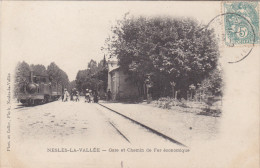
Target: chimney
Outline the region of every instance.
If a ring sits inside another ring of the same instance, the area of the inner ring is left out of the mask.
[[[33,71],[30,71],[30,83],[34,82],[33,81]]]

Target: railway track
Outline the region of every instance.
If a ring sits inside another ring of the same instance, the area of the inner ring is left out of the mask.
[[[59,100],[55,100],[53,101],[52,101],[40,104],[36,104],[32,105],[25,104],[17,105],[19,106],[13,109],[18,109],[27,108],[39,106],[51,103]]]
[[[15,108],[13,109],[19,109],[24,108],[24,106],[20,106]]]
[[[105,108],[114,113],[128,120],[129,120],[135,124],[140,126],[144,128],[150,132],[169,141],[180,146],[187,147],[187,146],[176,140],[156,130],[148,126],[133,119],[125,115],[114,110],[99,103],[96,104],[98,104],[104,108]],[[114,125],[111,126],[115,127]],[[117,128],[116,129],[119,131]]]

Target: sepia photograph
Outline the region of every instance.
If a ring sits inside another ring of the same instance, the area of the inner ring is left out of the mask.
[[[193,168],[259,168],[259,92],[260,60],[259,1],[253,1],[48,1],[1,1],[1,45],[0,54],[1,62],[1,145],[0,168],[31,168],[35,167],[50,168],[68,168],[72,167],[87,168],[101,167],[122,168],[168,167]]]

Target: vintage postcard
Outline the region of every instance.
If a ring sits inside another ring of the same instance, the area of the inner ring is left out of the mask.
[[[0,168],[7,168],[171,168],[259,168],[259,131],[260,52],[259,11],[260,3],[256,1],[1,1],[0,21],[1,107],[1,139]]]

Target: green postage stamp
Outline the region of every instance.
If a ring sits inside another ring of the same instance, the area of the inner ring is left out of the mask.
[[[224,19],[225,31],[225,44],[229,46],[239,45],[252,44],[259,44],[259,19],[258,2],[252,2],[246,1],[248,2],[225,2],[223,3],[224,7],[224,11],[225,15]]]

